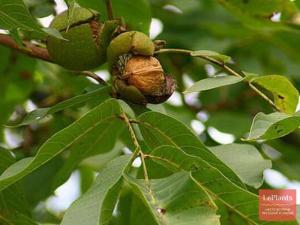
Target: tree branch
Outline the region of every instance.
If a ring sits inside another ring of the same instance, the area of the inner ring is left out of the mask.
[[[30,42],[26,41],[23,42],[24,46],[23,47],[17,44],[9,35],[1,34],[0,35],[0,45],[2,45],[18,51],[19,52],[27,55],[31,57],[40,59],[48,62],[52,62],[52,61],[46,48],[39,47],[34,44]]]
[[[53,63],[48,52],[46,48],[40,47],[30,42],[26,41],[22,42],[24,46],[21,46],[8,35],[2,34],[0,34],[0,45],[2,45],[10,48],[34,58],[40,59],[44,61],[51,62]],[[77,74],[81,74],[85,76],[90,77],[96,80],[99,84],[103,85],[107,85],[105,81],[92,72],[90,71],[69,71]]]

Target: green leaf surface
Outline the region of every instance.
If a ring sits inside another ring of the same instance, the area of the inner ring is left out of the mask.
[[[21,0],[1,0],[0,3],[0,25],[2,29],[4,29],[8,30],[20,28],[26,30],[33,30],[40,31],[40,29],[33,17],[30,14],[23,1]]]
[[[141,130],[143,136],[146,143],[150,148],[152,150],[160,146],[167,145],[173,146],[181,149],[185,152],[189,154],[197,156],[214,166],[224,173],[228,178],[240,186],[244,186],[239,177],[224,163],[215,156],[200,140],[190,129],[180,122],[172,118],[162,114],[155,112],[146,112],[138,117],[139,122],[139,126]]]
[[[120,189],[121,188],[123,179],[122,176],[126,167],[127,167],[130,161],[130,156],[120,156],[112,161],[98,176],[95,181],[91,188],[81,197],[73,203],[66,213],[61,224],[62,225],[108,225],[111,219],[114,208],[117,201]]]
[[[60,156],[57,157],[41,166],[38,170],[36,170],[29,174],[20,181],[23,187],[24,193],[30,206],[33,207],[40,202],[45,200],[49,196],[53,194],[52,185],[53,180],[56,178],[58,172],[61,168],[64,162]]]
[[[232,213],[242,217],[245,222],[252,225],[272,224],[276,225],[283,224],[296,225],[295,222],[280,223],[272,222],[260,221],[258,217],[258,196],[236,185],[223,175],[220,171],[203,160],[201,158],[190,155],[177,148],[170,146],[163,146],[153,151],[149,156],[153,160],[161,164],[174,171],[186,171],[191,173],[191,177],[201,190],[205,191],[213,199],[221,202],[229,208]]]
[[[30,219],[30,212],[28,203],[26,199],[21,185],[20,183],[13,185],[7,189],[0,192],[0,224],[16,224],[33,225],[37,224]],[[15,160],[11,153],[7,150],[0,147],[0,174],[8,167],[15,162]]]
[[[46,17],[55,13],[55,2],[54,2],[50,0],[23,0],[25,4],[28,8],[31,14],[36,17],[39,18],[41,18]]]
[[[231,57],[226,55],[221,54],[217,52],[206,50],[197,50],[199,51],[195,51],[191,53],[191,56],[198,57],[206,57],[211,58],[223,63],[226,63],[231,61]]]
[[[197,225],[201,224],[204,225],[220,225],[219,216],[216,215],[216,207],[206,192],[198,188],[190,178],[189,173],[185,172],[180,172],[167,177],[167,178],[151,180],[148,182],[144,180],[140,180],[127,176],[126,177],[127,182],[131,185],[136,194],[142,198],[158,225],[182,225],[180,224]]]
[[[227,206],[220,201],[216,200],[216,203],[218,207],[218,213],[219,213],[221,217],[220,220],[222,225],[248,225],[250,224],[246,221],[239,215],[235,213],[232,213],[230,207]]]
[[[65,109],[85,103],[94,99],[97,99],[103,101],[109,98],[109,87],[103,87],[85,94],[79,95],[65,101],[59,103],[51,107],[45,108],[40,108],[30,112],[19,122],[16,124],[10,124],[7,126],[14,127],[28,125],[38,121],[44,118],[49,115],[56,113]]]
[[[21,213],[29,214],[28,205],[24,203],[26,202],[24,196],[25,195],[21,195],[20,186],[14,185],[8,189],[0,192],[0,214],[1,216],[1,212],[6,213],[13,213],[9,211],[13,209],[14,209],[20,212]],[[0,148],[0,172],[1,174],[4,170],[15,162],[15,160],[11,153],[8,150]]]
[[[87,192],[92,185],[95,180],[95,172],[91,169],[87,167],[83,166],[80,166],[79,170],[80,176],[80,188],[81,194],[83,194]]]
[[[61,39],[62,37],[59,32],[55,32],[46,30],[41,28],[37,22],[32,16],[22,0],[0,0],[0,27],[5,30],[11,30],[20,29],[28,31],[33,31],[40,34],[45,36],[48,34],[56,37]]]
[[[264,170],[272,167],[272,164],[270,160],[265,160],[254,146],[245,144],[230,144],[226,145],[221,145],[214,147],[210,147],[210,149],[217,157],[228,165],[241,179],[246,184],[255,188],[259,188],[263,182],[263,174]]]
[[[259,113],[255,116],[251,126],[250,132],[248,138],[246,139],[247,141],[260,140],[267,140],[279,138],[284,136],[290,133],[296,129],[300,126],[300,117],[299,113],[294,114],[293,116],[291,115],[286,114],[277,112],[269,114]]]
[[[144,203],[141,198],[134,194],[133,189],[128,185],[130,184],[126,184],[122,189],[118,203],[116,208],[115,215],[111,224],[109,225],[140,225],[141,221],[143,221],[143,225],[157,225],[150,211]]]
[[[66,181],[78,164],[88,157],[95,156],[100,154],[111,153],[115,145],[120,133],[124,127],[125,123],[118,119],[112,119],[110,120],[104,121],[100,124],[89,134],[81,140],[81,144],[75,146],[71,148],[70,154],[66,160],[65,164],[63,166],[56,176],[56,177],[53,183],[53,189],[54,189],[62,184]]]
[[[13,213],[15,214],[13,218],[8,219],[3,217],[4,216],[0,217],[0,219],[1,225],[9,225],[14,224],[31,225],[38,225],[37,223],[28,216],[25,215],[21,213]]]
[[[291,114],[294,113],[297,107],[299,100],[299,93],[298,91],[293,85],[286,77],[278,75],[269,75],[267,76],[261,76],[253,78],[250,82],[251,83],[258,85],[264,89],[272,93],[275,105],[283,112]]]
[[[224,179],[220,178],[218,174],[214,171],[209,171],[205,172],[201,171],[202,172],[193,172],[192,176],[201,189],[202,188],[208,191],[209,194],[216,198],[229,208],[230,210],[237,214],[245,221],[249,224],[262,225],[262,224],[279,225],[279,224],[284,225],[297,225],[297,222],[268,222],[259,220],[258,211],[258,196],[250,192],[240,188],[233,184],[227,180],[220,181]],[[209,177],[210,181],[207,181]]]
[[[101,136],[102,130],[100,129],[103,125],[103,123],[107,123],[116,119],[120,114],[121,110],[117,101],[115,100],[109,100],[95,108],[66,128],[55,134],[42,145],[35,157],[31,157],[23,159],[14,164],[5,171],[0,177],[0,190],[2,190],[29,174],[65,150],[81,147],[84,149],[92,149],[96,142],[91,140],[97,140],[97,137]]]
[[[221,76],[219,77],[213,77],[204,79],[199,81],[195,83],[190,87],[186,90],[184,91],[185,95],[187,93],[199,92],[213,89],[229,85],[241,82],[244,79],[239,77],[233,76]]]

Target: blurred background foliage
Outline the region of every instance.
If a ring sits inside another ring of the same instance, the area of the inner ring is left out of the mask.
[[[261,75],[274,74],[284,75],[291,79],[295,86],[300,90],[300,22],[299,1],[277,0],[156,0],[113,0],[116,16],[123,16],[129,28],[149,32],[151,23],[160,25],[161,31],[156,38],[166,40],[168,48],[179,48],[195,50],[203,49],[216,51],[233,57],[233,66],[241,70]],[[95,89],[97,85],[85,77],[71,73],[58,66],[27,57],[9,49],[0,46],[0,140],[2,147],[9,148],[19,159],[34,155],[39,146],[50,136],[73,122],[96,104],[91,102],[67,109],[47,117],[39,123],[12,129],[4,126],[8,120],[18,120],[35,108],[48,107],[79,94]],[[271,113],[273,109],[244,84],[238,84],[195,94],[184,95],[180,93],[194,82],[207,77],[222,73],[219,69],[201,60],[178,54],[163,54],[160,58],[166,70],[177,78],[178,90],[167,103],[159,106],[150,106],[151,109],[170,115],[192,127],[206,145],[211,146],[235,142],[241,143],[240,138],[245,137],[250,128],[251,122],[255,114],[259,112]],[[41,222],[58,223],[65,208],[49,209],[49,197],[54,194],[54,190],[64,182],[57,182],[57,175],[68,159],[68,152],[58,157],[21,181],[24,187],[22,196],[28,200],[29,207],[34,213],[34,217]],[[273,160],[273,169],[281,173],[284,181],[278,184],[270,179],[264,186],[287,187],[298,184],[300,180],[300,133],[299,129],[285,137],[274,141],[255,144],[264,156]],[[77,167],[72,169],[80,185],[79,190],[85,192],[93,180],[96,173],[101,170],[107,161],[117,155],[121,154],[121,150],[125,145],[132,146],[126,132],[120,132],[117,143],[111,152],[87,158]],[[31,14],[42,21],[57,13],[57,3],[62,1],[46,0],[24,0]],[[78,0],[79,5],[99,10],[106,19],[104,2],[101,6],[100,1]],[[105,65],[94,71],[108,81],[109,76]],[[21,219],[27,218],[29,212],[24,212]],[[20,220],[19,216],[13,215],[14,221]],[[137,112],[139,107],[134,106]]]

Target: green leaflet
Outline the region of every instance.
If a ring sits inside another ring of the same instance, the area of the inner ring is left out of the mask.
[[[0,192],[0,224],[6,224],[8,223],[13,224],[36,225],[36,224],[30,217],[30,212],[28,203],[23,192],[23,188],[21,187],[20,183],[8,187],[9,188]],[[15,160],[11,153],[7,150],[0,147],[0,174],[9,166],[15,162]]]
[[[143,221],[143,225],[156,225],[156,223],[150,211],[139,196],[138,196],[134,193],[132,188],[127,183],[122,189],[118,203],[116,208],[115,215],[111,224],[112,225],[128,225],[126,224],[135,225],[140,225],[141,221]]]
[[[187,93],[199,92],[209,90],[216,88],[233,84],[241,82],[244,79],[239,77],[233,76],[222,76],[220,77],[213,77],[204,79],[197,82],[190,87],[186,90],[184,91],[185,95]]]
[[[263,181],[263,173],[265,169],[272,167],[272,162],[269,160],[265,160],[260,153],[254,146],[245,144],[229,144],[225,145],[221,145],[213,147],[210,147],[210,150],[220,159],[224,162],[240,177],[242,181],[248,185],[255,187],[253,188],[258,188],[262,185]]]
[[[72,205],[67,211],[62,221],[61,225],[108,225],[112,217],[112,213],[114,209],[116,202],[118,198],[119,192],[122,185],[122,176],[125,169],[128,165],[130,161],[130,156],[120,156],[110,162],[106,168],[99,174],[94,183],[91,187],[85,194],[72,204]]]
[[[249,81],[251,85],[252,84],[255,84],[270,92],[273,96],[274,102],[277,107],[283,112],[290,114],[294,113],[298,104],[299,99],[299,95],[298,91],[293,85],[286,77],[277,75],[268,75],[266,76],[261,76],[255,77]]]
[[[175,147],[169,146],[164,146],[154,150],[149,156],[153,160],[174,171],[185,171],[190,172],[191,177],[201,190],[203,190],[214,199],[220,202],[230,209],[232,213],[236,214],[243,219],[246,223],[255,225],[266,224],[275,225],[283,224],[296,225],[296,222],[281,223],[260,221],[258,217],[258,196],[235,184],[227,178],[217,169],[198,157],[186,154],[181,150]]]
[[[259,113],[255,116],[251,126],[250,132],[248,137],[245,141],[262,140],[267,140],[279,138],[284,136],[290,133],[296,129],[300,126],[300,117],[299,113],[293,114],[295,115],[290,115],[283,113],[282,113],[277,112],[269,114]]]
[[[45,37],[48,34],[60,39],[64,39],[63,38],[59,32],[55,30],[47,28],[41,28],[33,17],[32,17],[27,8],[22,0],[0,0],[0,26],[2,29],[9,30],[15,30],[20,29],[28,31],[32,31],[37,33]]]
[[[231,61],[231,57],[226,55],[221,54],[217,52],[206,50],[197,50],[199,51],[195,51],[191,53],[191,56],[198,57],[206,57],[211,58],[223,63],[226,63]]]
[[[26,158],[17,162],[8,168],[0,177],[0,191],[11,185],[38,168],[65,150],[74,148],[75,147],[80,147],[88,149],[92,149],[97,142],[97,137],[101,134],[102,130],[100,129],[103,125],[103,123],[108,123],[109,121],[113,121],[117,119],[121,112],[120,106],[116,100],[109,100],[95,108],[66,128],[55,134],[42,145],[35,157]],[[91,140],[96,140],[95,142]]]
[[[166,178],[150,180],[148,184],[146,180],[140,180],[127,176],[126,177],[127,182],[130,184],[136,194],[141,197],[154,218],[157,224],[162,225],[178,225],[182,224],[195,225],[206,225],[220,225],[219,216],[216,215],[216,207],[206,192],[198,188],[196,184],[191,180],[189,174],[186,172],[178,172]]]
[[[102,100],[103,101],[109,98],[109,94],[108,94],[110,87],[103,87],[96,90],[89,92],[85,94],[79,95],[62,102],[59,103],[51,107],[47,108],[40,108],[30,112],[20,121],[16,124],[10,124],[7,126],[14,127],[28,125],[32,123],[36,122],[46,117],[47,116],[71,107],[79,105],[85,103],[94,99]]]
[[[111,152],[115,145],[120,133],[124,127],[124,123],[119,119],[115,118],[116,119],[111,119],[104,121],[100,124],[89,134],[82,138],[81,144],[73,146],[69,156],[61,169],[56,176],[52,185],[54,189],[65,182],[79,163],[83,160],[91,156],[96,156],[100,154],[103,156],[103,154]]]
[[[145,141],[146,143],[152,150],[160,146],[167,145],[173,146],[181,149],[185,152],[192,155],[197,156],[204,160],[218,169],[227,177],[238,185],[243,187],[244,185],[236,174],[224,163],[215,156],[207,147],[203,145],[198,137],[188,128],[180,122],[168,116],[155,112],[146,112],[138,117],[138,123]]]

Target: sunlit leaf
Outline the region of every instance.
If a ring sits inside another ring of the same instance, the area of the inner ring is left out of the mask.
[[[272,93],[274,100],[275,105],[283,112],[292,114],[293,113],[294,113],[298,104],[299,98],[299,93],[298,91],[293,85],[286,77],[277,75],[269,75],[267,76],[261,76],[253,78],[250,82],[251,83],[258,85],[264,89]]]
[[[242,144],[229,144],[227,145],[221,145],[214,147],[210,147],[210,150],[220,159],[233,169],[233,170],[241,179],[245,183],[256,188],[258,188],[262,185],[263,181],[263,174],[264,170],[272,167],[272,164],[270,160],[265,160],[254,146],[250,145]]]
[[[250,131],[248,138],[246,140],[250,141],[253,140],[266,140],[279,138],[286,135],[290,133],[296,129],[300,126],[300,117],[299,113],[297,113],[293,115],[284,114],[284,113],[275,112],[270,114],[258,113],[254,118]]]
[[[199,51],[195,51],[191,53],[191,56],[198,57],[208,57],[216,60],[223,63],[226,63],[231,61],[231,57],[229,56],[224,55],[217,52],[206,50],[197,50]]]
[[[188,93],[197,92],[208,90],[225,86],[241,82],[244,79],[239,77],[233,76],[221,76],[219,77],[213,77],[204,79],[197,82],[190,87],[186,90],[185,89],[184,93]]]

